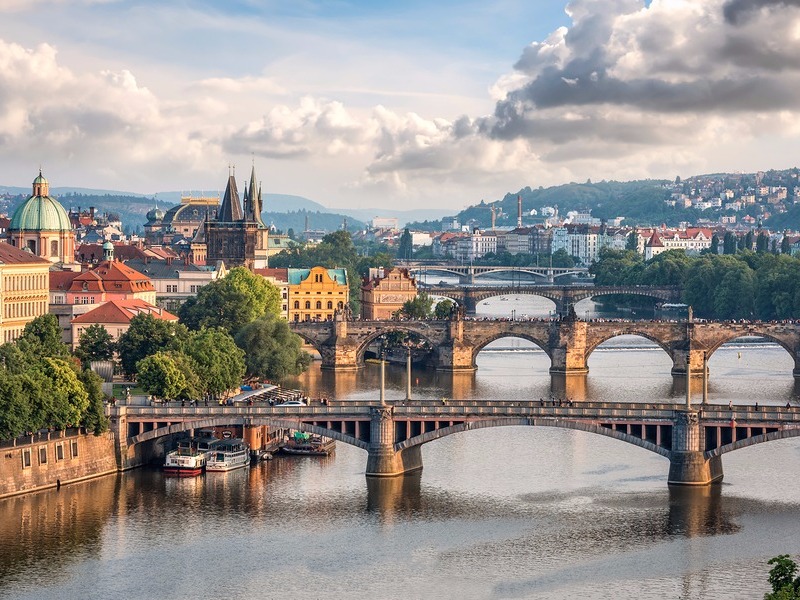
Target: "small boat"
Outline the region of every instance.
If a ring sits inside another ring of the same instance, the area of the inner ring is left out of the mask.
[[[281,446],[281,451],[288,454],[316,456],[329,456],[335,449],[335,441],[331,439],[316,435],[307,434],[302,432],[294,432],[293,436]]]
[[[506,297],[503,297],[499,300],[503,301],[507,301],[510,299]]]
[[[201,474],[206,464],[206,452],[199,450],[192,440],[187,440],[178,442],[178,448],[167,453],[163,469],[165,474],[183,476],[196,476]]]
[[[248,466],[250,462],[249,446],[241,439],[233,438],[221,440],[216,446],[212,452],[206,463],[206,471],[210,472],[217,471],[229,471]]]

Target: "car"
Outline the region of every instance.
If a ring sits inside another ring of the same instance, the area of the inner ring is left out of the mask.
[[[290,400],[292,401],[287,401],[277,405],[278,407],[293,406],[306,406],[306,403],[302,401],[296,400]]]

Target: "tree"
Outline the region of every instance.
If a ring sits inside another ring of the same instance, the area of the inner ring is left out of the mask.
[[[712,237],[711,243],[709,248],[709,252],[713,254],[718,254],[718,250],[720,243],[720,242],[719,238],[717,234],[713,234]]]
[[[731,255],[736,254],[737,248],[737,239],[736,235],[732,232],[726,232],[723,241],[723,254],[727,255]]]
[[[796,600],[800,599],[800,578],[795,578],[798,568],[796,563],[789,558],[789,555],[779,555],[769,560],[767,564],[774,565],[770,571],[767,579],[772,587],[772,593],[768,593],[764,595],[765,600]]]
[[[629,234],[626,239],[626,243],[625,250],[630,250],[638,252],[639,248],[638,246],[639,236],[638,231],[634,228]]]
[[[0,439],[7,439],[16,437],[31,429],[30,425],[31,413],[29,397],[23,387],[24,379],[20,376],[7,373],[4,369],[0,369]]]
[[[42,359],[42,373],[50,381],[50,387],[48,391],[51,396],[51,412],[49,421],[50,425],[60,429],[79,425],[89,405],[89,397],[87,392],[75,371],[66,361],[56,358],[47,358]]]
[[[434,317],[437,319],[445,319],[449,318],[453,311],[455,305],[453,301],[449,299],[444,299],[435,304],[434,311]]]
[[[22,335],[18,338],[16,343],[22,352],[39,358],[44,357],[55,357],[64,358],[69,356],[69,348],[61,340],[61,330],[56,316],[52,314],[47,314],[35,318],[25,326]]]
[[[780,253],[787,255],[791,253],[791,245],[788,235],[784,234],[781,241],[780,248]]]
[[[193,360],[196,366],[200,384],[200,392],[204,395],[216,396],[239,385],[245,372],[244,352],[237,346],[233,338],[224,330],[220,328],[211,328],[192,333],[182,348],[183,352]]]
[[[433,308],[433,300],[425,291],[420,291],[415,298],[406,301],[401,308],[400,312],[403,317],[410,319],[427,319],[431,316]]]
[[[122,368],[129,377],[135,376],[137,372],[137,363],[145,357],[155,354],[156,352],[178,347],[188,335],[186,328],[180,324],[156,318],[148,314],[140,314],[131,319],[129,329],[119,337],[117,344]]]
[[[96,435],[108,429],[108,420],[105,415],[103,400],[104,396],[102,389],[102,385],[103,381],[101,377],[89,369],[84,369],[78,376],[88,395],[88,406],[81,420],[81,425]]]
[[[756,238],[756,252],[760,254],[765,253],[769,251],[769,237],[765,231],[759,231],[759,232]]]
[[[413,253],[412,237],[408,228],[405,228],[400,238],[397,254],[398,259],[403,260],[411,260]]]
[[[287,376],[300,374],[310,365],[311,357],[302,349],[301,339],[290,330],[287,322],[272,314],[268,314],[246,325],[236,336],[236,344],[244,350],[246,373],[249,376],[279,380]]]
[[[552,266],[559,268],[570,268],[575,266],[575,261],[573,257],[569,255],[565,249],[561,248],[556,251],[552,254]]]
[[[168,353],[158,352],[140,360],[136,367],[138,374],[138,382],[143,389],[157,398],[170,399],[178,398],[187,388],[188,384],[184,371]]]
[[[81,361],[85,368],[93,361],[99,361],[110,360],[113,356],[115,344],[112,337],[102,325],[98,324],[92,324],[83,331],[80,336],[78,345],[74,353]]]
[[[280,290],[259,275],[254,274],[244,267],[235,267],[224,278],[216,280],[201,288],[196,297],[184,303],[179,311],[179,318],[189,329],[198,330],[204,327],[221,327],[233,335],[248,323],[268,313],[279,314],[281,306]]]

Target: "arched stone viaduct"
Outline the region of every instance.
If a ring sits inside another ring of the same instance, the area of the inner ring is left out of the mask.
[[[118,460],[121,469],[138,466],[154,456],[153,445],[170,436],[205,427],[239,425],[245,427],[267,426],[294,429],[322,435],[367,451],[366,475],[381,477],[397,476],[422,468],[421,445],[452,435],[478,429],[511,426],[558,427],[602,435],[646,449],[668,459],[670,463],[668,483],[684,485],[705,485],[722,479],[722,454],[759,443],[800,436],[800,411],[779,407],[734,407],[735,413],[725,407],[706,405],[699,409],[677,404],[607,403],[594,402],[562,406],[542,405],[536,402],[460,400],[443,405],[424,401],[398,405],[381,405],[360,401],[344,401],[323,405],[288,407],[255,406],[213,407],[114,406],[110,408],[110,418],[118,443]]]
[[[542,285],[498,286],[485,285],[475,286],[437,286],[422,286],[428,294],[449,298],[464,309],[466,315],[475,316],[479,302],[498,296],[509,296],[532,295],[544,297],[554,302],[556,314],[567,314],[568,309],[582,300],[594,297],[613,295],[631,295],[648,297],[667,302],[679,302],[681,297],[681,289],[677,287],[627,286],[564,286]]]
[[[372,341],[389,332],[400,331],[415,335],[429,342],[433,349],[436,368],[445,371],[471,371],[476,369],[477,353],[490,342],[505,337],[517,337],[531,341],[547,353],[551,361],[550,372],[568,374],[588,373],[588,358],[594,349],[605,341],[621,335],[637,335],[653,341],[669,355],[673,362],[672,371],[673,375],[685,375],[689,364],[691,374],[701,376],[707,359],[724,343],[743,336],[758,336],[777,343],[787,350],[794,362],[793,375],[800,378],[800,327],[794,324],[774,323],[680,322],[652,321],[607,321],[553,320],[527,321],[453,319],[449,320],[395,321],[348,321],[344,320],[292,323],[291,328],[319,351],[322,358],[322,368],[336,371],[355,370],[363,366],[365,351]]]

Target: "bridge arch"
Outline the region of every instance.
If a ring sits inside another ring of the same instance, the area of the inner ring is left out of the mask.
[[[437,354],[438,342],[423,333],[419,328],[403,324],[403,321],[386,322],[382,329],[368,335],[361,340],[356,352],[356,361],[359,366],[364,365],[364,356],[367,349],[370,344],[377,339],[392,332],[403,332],[422,339],[426,341],[431,346],[434,356]]]
[[[712,341],[707,346],[707,357],[711,357],[720,347],[727,343],[743,337],[757,337],[765,339],[782,347],[789,355],[793,360],[795,364],[795,369],[799,369],[798,358],[796,353],[798,349],[793,347],[786,341],[770,333],[754,327],[743,332],[733,332],[729,334],[722,334]]]
[[[766,442],[800,437],[800,427],[792,427],[753,436],[733,442],[705,452],[706,458],[711,458],[717,456],[743,448]]]
[[[575,421],[557,418],[522,418],[502,418],[472,422],[468,421],[448,427],[424,433],[395,444],[395,450],[399,451],[462,432],[494,427],[511,426],[542,426],[576,430],[605,436],[635,445],[670,459],[671,453],[668,449],[618,430],[613,430],[592,423]]]
[[[509,330],[493,334],[482,339],[473,345],[472,352],[471,364],[473,368],[477,368],[476,360],[478,355],[482,349],[492,342],[505,338],[517,338],[524,339],[534,344],[546,354],[550,359],[552,367],[552,357],[548,342],[540,339],[525,332]]]
[[[280,428],[293,429],[326,437],[366,450],[369,448],[367,443],[350,435],[326,428],[311,424],[298,420],[282,418],[239,416],[220,416],[181,422],[144,432],[127,439],[127,443],[129,447],[146,442],[156,440],[162,437],[195,429],[223,426],[259,426],[263,425]]]
[[[655,288],[644,286],[621,286],[617,288],[599,288],[595,290],[589,289],[574,293],[572,297],[573,302],[577,304],[580,301],[604,296],[617,295],[646,297],[661,301],[676,300],[680,294],[678,289],[662,288]]]
[[[628,335],[642,337],[652,342],[665,351],[668,357],[672,359],[672,350],[667,342],[648,332],[637,328],[634,323],[630,326],[621,328],[609,334],[600,336],[591,340],[586,347],[585,358],[586,362],[597,347],[606,342],[615,338]]]

